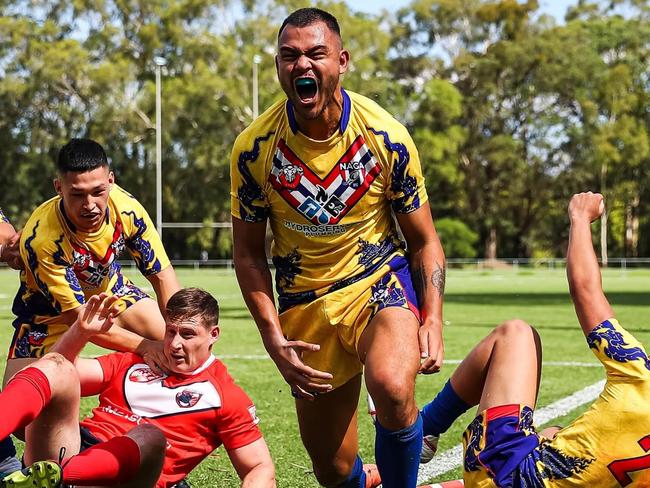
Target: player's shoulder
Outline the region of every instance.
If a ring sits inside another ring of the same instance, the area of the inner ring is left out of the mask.
[[[214,361],[210,365],[206,370],[206,372],[209,376],[211,381],[217,388],[224,400],[224,404],[229,401],[237,403],[244,399],[245,402],[248,401],[248,396],[241,386],[238,385],[235,380],[230,374],[225,364],[215,357]],[[229,406],[237,406],[232,404]]]
[[[256,119],[245,129],[239,134],[235,141],[232,152],[252,151],[255,145],[271,139],[273,135],[277,133],[286,122],[286,100],[280,100],[275,103]]]
[[[117,206],[120,211],[124,210],[124,209],[128,210],[134,208],[141,208],[142,206],[138,200],[130,193],[120,186],[114,183],[109,194],[109,199],[113,204]]]
[[[31,214],[23,228],[21,239],[23,242],[28,239],[38,242],[52,242],[60,238],[63,233],[61,221],[60,211],[58,207],[61,201],[60,197],[56,196],[39,205]]]
[[[369,98],[354,92],[345,90],[350,98],[355,116],[359,118],[359,123],[376,132],[384,132],[399,139],[410,136],[405,126],[400,122],[390,113],[375,101]]]

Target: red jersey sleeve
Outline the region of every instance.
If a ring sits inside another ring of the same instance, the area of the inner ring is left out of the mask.
[[[262,434],[258,426],[259,421],[254,404],[245,392],[230,379],[222,384],[222,396],[223,402],[218,421],[217,429],[217,433],[226,449],[230,450],[245,446],[261,438]]]
[[[97,358],[103,371],[103,376],[102,389],[105,389],[115,376],[117,374],[124,371],[123,363],[132,361],[135,356],[133,353],[116,352],[110,354],[104,355]]]

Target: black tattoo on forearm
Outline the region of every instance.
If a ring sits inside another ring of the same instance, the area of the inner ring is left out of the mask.
[[[431,276],[431,282],[434,288],[438,290],[439,297],[442,297],[444,293],[446,277],[446,264],[443,263],[442,268],[436,261],[436,268],[433,272]]]

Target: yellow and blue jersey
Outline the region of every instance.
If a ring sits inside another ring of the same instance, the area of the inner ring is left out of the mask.
[[[6,216],[1,208],[0,209],[0,223],[4,222],[9,223],[10,223],[10,221]]]
[[[15,324],[28,323],[54,323],[60,313],[74,309],[85,303],[88,297],[100,293],[118,294],[131,283],[122,275],[120,265],[117,260],[125,248],[129,251],[143,276],[155,274],[166,268],[170,263],[161,241],[147,212],[135,198],[117,185],[112,186],[104,222],[99,230],[89,233],[78,231],[66,215],[61,198],[57,196],[40,205],[31,215],[22,232],[20,244],[20,254],[27,267],[21,273],[21,286],[14,302]]]
[[[464,434],[465,455],[464,468],[465,486],[482,488],[497,487],[575,488],[582,487],[650,487],[650,361],[642,345],[613,318],[600,323],[587,337],[588,344],[605,368],[607,379],[604,390],[587,411],[562,430],[551,440],[538,436],[533,425],[533,412],[528,406],[508,405],[493,408],[479,414]]]
[[[368,277],[396,255],[404,255],[404,246],[398,235],[392,213],[410,213],[426,203],[427,196],[417,151],[406,129],[373,101],[354,93],[342,90],[343,108],[338,131],[325,141],[312,140],[298,130],[291,102],[284,100],[273,105],[238,137],[233,148],[231,163],[231,211],[233,216],[247,222],[261,222],[269,219],[273,235],[272,257],[276,270],[276,283],[281,311],[305,303]]]

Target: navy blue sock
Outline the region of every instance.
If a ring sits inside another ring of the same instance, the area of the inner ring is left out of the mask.
[[[422,418],[419,414],[413,425],[397,431],[390,431],[381,426],[378,420],[375,424],[376,429],[375,456],[382,482],[383,488],[416,488],[420,453],[422,445]]]
[[[425,405],[421,412],[423,420],[423,431],[424,435],[439,435],[447,431],[456,419],[471,407],[461,398],[457,394],[454,390],[449,380],[444,387],[431,402]]]
[[[4,475],[21,469],[23,467],[16,457],[16,449],[10,436],[0,440],[0,475]]]
[[[350,475],[344,482],[337,486],[337,488],[365,488],[366,482],[366,474],[363,468],[363,463],[360,457],[357,455],[352,471]]]

